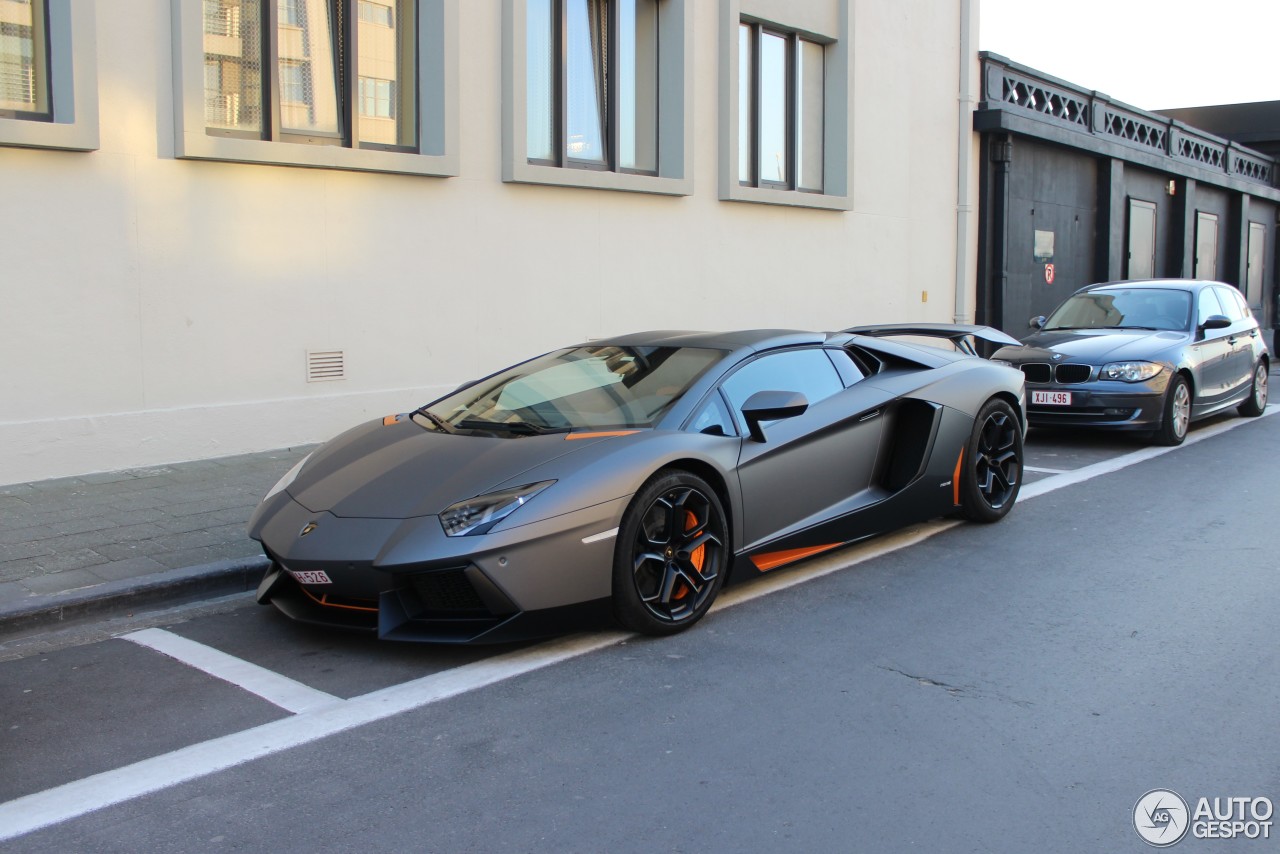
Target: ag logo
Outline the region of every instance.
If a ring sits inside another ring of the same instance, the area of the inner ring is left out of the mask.
[[[307,523],[301,530],[298,535],[300,538],[308,535],[314,531],[317,527],[317,523],[313,521]]]
[[[1174,845],[1184,837],[1189,827],[1189,813],[1186,802],[1174,791],[1162,789],[1155,789],[1144,794],[1134,806],[1133,821],[1135,829],[1144,842],[1156,847],[1166,847]]]

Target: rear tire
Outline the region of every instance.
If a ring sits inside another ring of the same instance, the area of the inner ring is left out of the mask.
[[[1160,427],[1154,432],[1153,437],[1156,443],[1167,446],[1178,446],[1185,440],[1189,428],[1191,407],[1190,385],[1183,374],[1175,374],[1169,385],[1164,403]]]
[[[975,421],[969,441],[965,448],[960,487],[961,515],[972,521],[986,523],[998,522],[1012,509],[1020,489],[1023,457],[1023,437],[1020,422],[1011,406],[1002,400],[992,399],[984,405]]]
[[[653,478],[637,493],[624,515],[616,545],[612,581],[614,616],[621,625],[635,632],[657,636],[673,634],[689,628],[708,611],[726,577],[729,552],[728,529],[725,512],[715,491],[705,481],[686,471],[674,470]]]
[[[1238,407],[1238,412],[1244,417],[1256,417],[1262,415],[1266,408],[1268,393],[1268,365],[1265,360],[1260,360],[1255,367],[1250,397]]]

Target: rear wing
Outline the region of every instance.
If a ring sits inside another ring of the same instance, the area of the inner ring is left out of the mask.
[[[857,326],[842,330],[847,333],[875,337],[913,336],[939,338],[951,341],[957,350],[972,355],[979,355],[974,345],[973,339],[999,346],[1011,345],[1018,346],[1022,343],[1004,332],[987,326],[977,325],[930,323],[918,323],[914,324],[888,324]]]

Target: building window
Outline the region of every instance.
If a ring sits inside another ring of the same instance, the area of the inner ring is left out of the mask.
[[[739,24],[739,100],[738,179],[741,185],[821,193],[823,189],[823,126],[824,118],[825,48],[822,44],[759,24],[744,22]]]
[[[1150,202],[1131,198],[1129,203],[1127,279],[1146,279],[1155,277],[1156,229],[1156,205]]]
[[[852,209],[851,91],[850,78],[852,32],[850,0],[831,0],[810,4],[765,4],[747,0],[721,0],[720,15],[720,199],[844,211]],[[766,12],[793,17],[789,20],[768,20],[757,16]]]
[[[362,117],[391,119],[395,118],[394,108],[395,102],[395,82],[390,80],[382,80],[365,77],[360,77],[359,112]]]
[[[47,11],[44,0],[0,0],[0,116],[48,121],[51,117],[49,90],[48,33]]]
[[[393,5],[352,0],[204,0],[205,117],[207,134],[251,139],[413,151],[418,143],[416,113],[418,69],[414,27],[415,0],[395,0]],[[399,100],[379,113],[368,113],[362,107],[365,78],[386,81]]]
[[[87,151],[98,149],[98,136],[95,4],[65,0],[0,0],[0,145]]]
[[[1217,280],[1218,230],[1218,217],[1214,214],[1197,211],[1195,238],[1194,277],[1203,280]]]
[[[530,163],[658,175],[659,0],[529,0],[527,7],[527,156]]]

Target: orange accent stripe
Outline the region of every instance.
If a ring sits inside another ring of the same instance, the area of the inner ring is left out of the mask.
[[[382,421],[383,426],[388,426],[395,423],[398,419],[398,415],[386,415]]]
[[[620,431],[609,431],[587,432],[568,433],[565,437],[566,440],[576,440],[583,439],[612,437],[628,435],[638,432],[638,430],[624,430]]]
[[[960,489],[962,468],[964,457],[964,447],[962,446],[953,475],[953,500],[954,506],[961,506],[961,501]]]
[[[752,556],[751,560],[756,566],[759,571],[763,572],[839,547],[844,543],[834,543],[819,546],[785,550],[781,551]]]
[[[299,587],[305,595],[317,604],[324,607],[377,613],[378,607],[368,607],[331,603],[327,601],[327,594],[318,598],[299,583]]]

